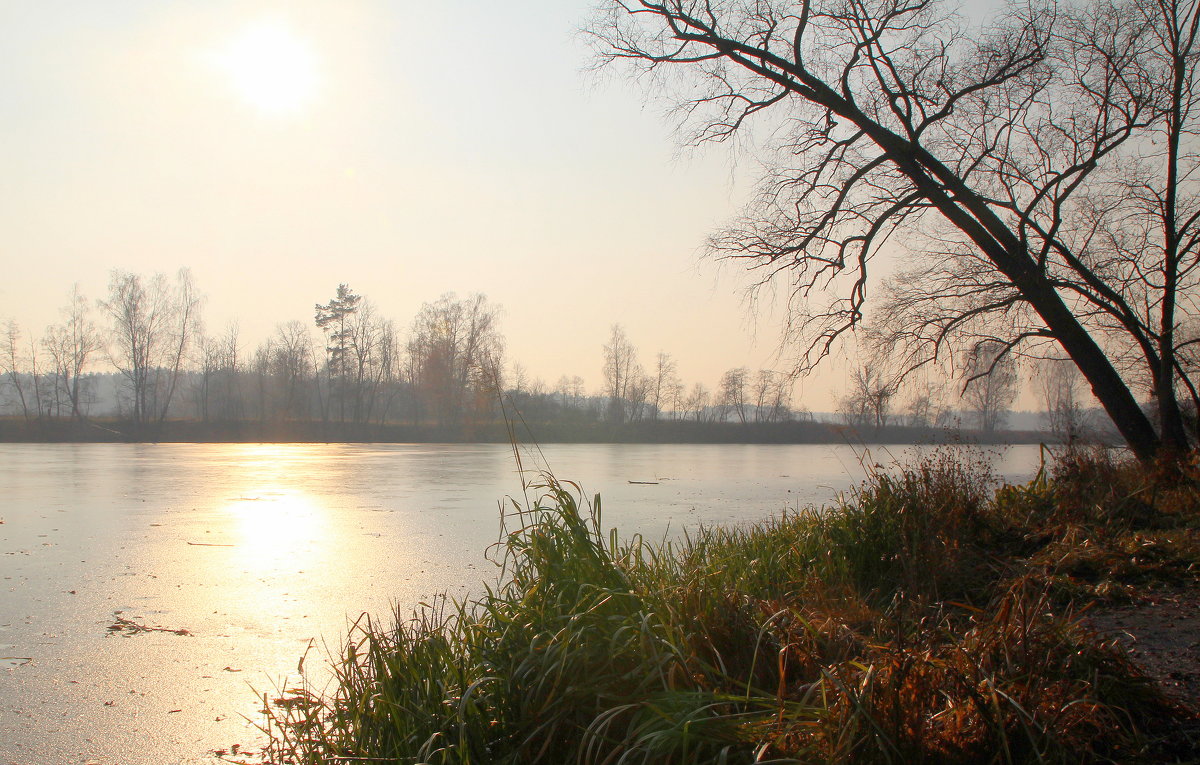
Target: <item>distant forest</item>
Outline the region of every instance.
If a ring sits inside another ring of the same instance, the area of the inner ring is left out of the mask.
[[[450,293],[421,306],[405,332],[344,283],[326,303],[315,303],[312,322],[288,321],[252,350],[244,345],[235,326],[216,336],[201,331],[201,299],[187,269],[172,278],[113,271],[106,298],[93,303],[74,289],[58,323],[38,337],[8,320],[0,366],[0,440],[295,440],[486,441],[532,437],[546,441],[699,441],[810,442],[851,440],[928,441],[956,437],[963,425],[979,440],[1031,440],[1045,435],[1004,433],[1005,418],[1019,390],[1016,369],[1001,366],[959,395],[954,383],[894,385],[880,368],[854,370],[834,423],[818,422],[792,399],[794,378],[779,371],[730,368],[714,388],[681,382],[674,357],[660,351],[647,367],[619,324],[601,350],[602,383],[590,391],[582,377],[563,375],[553,386],[529,377],[520,363],[507,364],[496,306],[480,293],[461,299]],[[1048,427],[1055,439],[1076,439],[1095,433],[1094,415],[1080,404],[1080,389],[1066,364],[1041,376],[1058,382],[1053,390],[1044,384]]]

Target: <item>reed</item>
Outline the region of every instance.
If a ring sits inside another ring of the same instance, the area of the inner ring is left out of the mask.
[[[1130,762],[1153,757],[1159,729],[1186,714],[1141,676],[1117,645],[1102,641],[1082,624],[1076,604],[1196,575],[1197,475],[1166,483],[1138,468],[1094,457],[1059,463],[1025,486],[1000,488],[980,469],[940,456],[909,468],[881,472],[830,508],[804,510],[748,526],[702,528],[659,546],[602,533],[600,498],[585,502],[579,487],[548,478],[505,518],[509,526],[498,548],[503,571],[499,583],[468,603],[440,600],[385,624],[362,617],[333,661],[336,676],[331,691],[320,693],[303,684],[268,706],[269,763],[908,763]],[[1103,577],[1081,577],[1085,560],[1107,564]]]

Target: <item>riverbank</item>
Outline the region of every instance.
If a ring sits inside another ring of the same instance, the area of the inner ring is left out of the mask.
[[[1193,460],[1184,473],[1165,476],[1103,457],[1075,455],[1048,468],[1029,484],[995,489],[984,467],[940,458],[874,477],[831,509],[799,511],[756,526],[705,529],[678,543],[655,547],[605,534],[599,502],[589,508],[569,485],[549,482],[535,506],[514,509],[500,554],[505,564],[503,583],[470,605],[437,604],[409,619],[360,621],[335,665],[339,683],[327,693],[300,687],[270,705],[268,761],[309,763],[353,760],[444,763],[637,762],[1175,762],[1194,755],[1195,698],[1166,690],[1110,631],[1101,633],[1089,615],[1139,608],[1168,588],[1182,600],[1194,599],[1200,573],[1200,471]]]
[[[892,425],[881,428],[860,428],[813,421],[754,423],[648,420],[617,424],[602,421],[525,423],[516,426],[501,422],[452,426],[304,421],[261,421],[247,420],[212,422],[175,420],[140,425],[116,419],[71,420],[67,419],[33,420],[0,417],[0,443],[510,443],[514,426],[522,440],[544,443],[847,444],[944,444],[948,443],[1013,444],[1054,443],[1052,435],[1044,432],[1003,430],[987,433],[974,430]]]

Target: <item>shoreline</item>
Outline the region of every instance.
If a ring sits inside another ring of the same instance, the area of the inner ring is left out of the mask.
[[[890,425],[879,429],[860,429],[850,426],[810,421],[778,423],[710,423],[686,421],[643,421],[616,425],[609,423],[532,423],[513,428],[503,422],[453,426],[344,423],[313,421],[238,421],[208,422],[176,420],[144,425],[115,420],[96,419],[83,421],[58,420],[28,421],[8,418],[0,419],[0,443],[509,443],[515,440],[541,443],[760,444],[896,444],[929,445],[962,444],[979,445],[1062,444],[1050,433],[1027,430],[1002,430],[987,434],[977,430]]]

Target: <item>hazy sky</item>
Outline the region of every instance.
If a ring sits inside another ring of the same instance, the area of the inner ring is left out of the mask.
[[[205,324],[216,335],[236,319],[246,346],[256,346],[280,321],[312,319],[314,302],[325,302],[344,281],[405,327],[423,302],[447,292],[483,292],[501,306],[509,356],[552,386],[560,374],[581,375],[592,390],[600,385],[601,349],[614,322],[622,322],[648,367],[659,349],[676,355],[683,380],[714,386],[725,368],[772,366],[777,324],[768,316],[753,326],[742,300],[743,273],[698,260],[706,235],[737,211],[748,189],[724,149],[680,155],[662,103],[646,105],[638,87],[623,78],[588,76],[589,52],[580,34],[593,0],[524,0],[518,3],[449,0],[433,3],[363,0],[259,2],[131,0],[0,0],[0,244],[3,248],[0,313],[38,335],[56,320],[73,282],[92,300],[103,296],[110,269],[149,273],[189,266],[206,299]],[[812,409],[830,408],[823,385],[809,384],[802,403]]]

